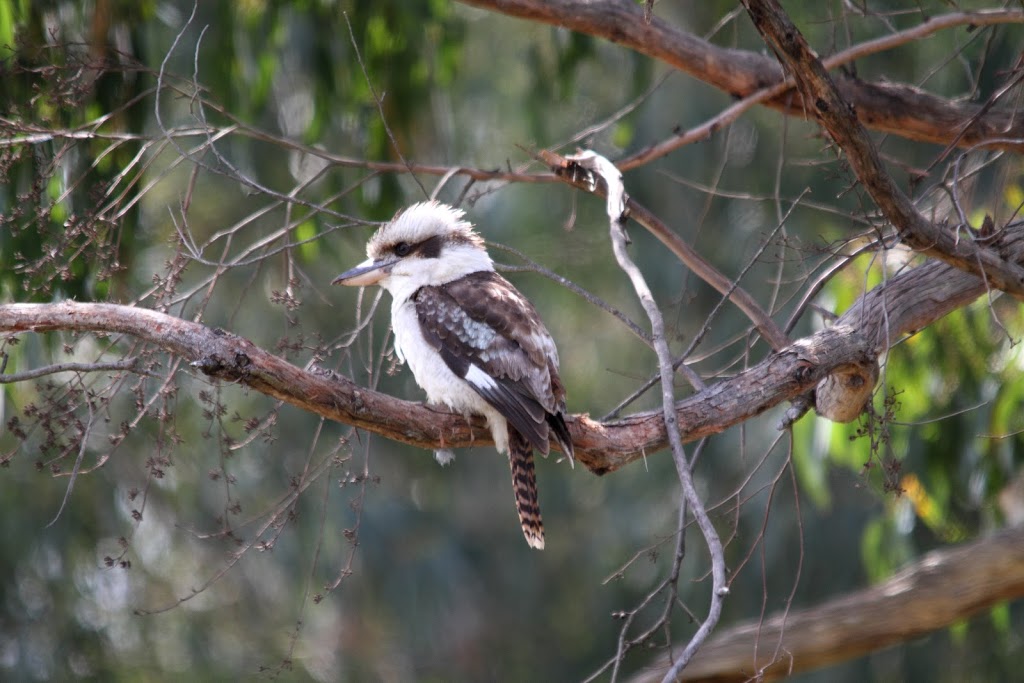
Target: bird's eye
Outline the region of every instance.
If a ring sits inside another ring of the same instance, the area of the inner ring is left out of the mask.
[[[394,248],[394,252],[396,256],[401,257],[405,257],[412,251],[412,247],[409,243],[405,242],[399,242]]]

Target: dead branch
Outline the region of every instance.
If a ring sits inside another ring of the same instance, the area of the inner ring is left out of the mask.
[[[847,660],[912,639],[970,617],[1000,602],[1024,597],[1024,528],[1016,527],[961,546],[931,552],[879,585],[847,594],[817,606],[770,617],[762,622],[755,620],[716,633],[681,674],[678,681],[713,681],[717,683],[778,680],[792,673],[814,669]],[[659,682],[669,666],[667,659],[631,679],[635,683]]]
[[[662,399],[662,416],[666,429],[670,448],[681,486],[681,520],[685,518],[684,506],[688,506],[704,538],[712,563],[712,581],[711,600],[707,615],[674,663],[669,674],[686,666],[713,631],[721,616],[723,600],[728,593],[726,582],[726,564],[722,542],[705,508],[704,503],[693,482],[691,461],[686,456],[679,430],[676,425],[673,358],[665,335],[664,319],[644,276],[628,253],[625,229],[627,199],[619,170],[606,158],[589,151],[572,156],[570,160],[604,182],[607,192],[607,214],[609,219],[610,239],[616,261],[629,280],[647,315],[651,326],[651,334],[658,360]]]
[[[49,375],[68,372],[84,373],[89,372],[118,371],[129,370],[138,371],[138,358],[129,358],[119,361],[102,363],[78,363],[72,362],[56,364],[23,372],[10,374],[2,374],[7,362],[7,355],[3,353],[3,360],[0,370],[0,384],[8,384],[21,382]]]

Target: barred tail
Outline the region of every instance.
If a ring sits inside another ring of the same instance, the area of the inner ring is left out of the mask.
[[[539,506],[532,446],[526,438],[509,425],[508,429],[509,443],[509,453],[515,501],[523,532],[528,545],[536,549],[544,549],[544,530]]]

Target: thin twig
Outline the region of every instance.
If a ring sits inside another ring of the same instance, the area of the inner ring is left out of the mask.
[[[59,508],[53,519],[47,524],[45,528],[49,528],[58,521],[69,500],[81,469],[81,465],[84,457],[92,424],[94,413],[92,402],[87,402],[88,415],[88,419],[82,427],[81,440],[79,450],[69,478],[67,487]]]
[[[533,261],[520,251],[514,248],[488,240],[487,245],[514,255],[524,261],[525,266],[517,266],[506,264],[496,264],[499,270],[509,272],[520,272],[524,271],[535,272],[557,283],[573,292],[584,299],[589,303],[605,311],[616,318],[626,326],[632,333],[649,347],[653,348],[653,344],[650,336],[626,315],[603,300],[567,279]]]
[[[342,14],[345,20],[354,53],[363,75],[364,81],[377,107],[381,123],[382,124],[395,152],[408,171],[410,176],[419,187],[425,197],[431,197],[431,193],[427,191],[424,185],[413,171],[412,166],[407,160],[385,116],[383,106],[383,97],[376,92],[362,57],[348,13],[344,10]]]
[[[51,365],[19,373],[0,374],[0,384],[8,384],[26,381],[53,374],[65,372],[94,372],[127,370],[138,371],[136,367],[138,362],[138,358],[132,357],[120,361],[101,363],[81,363],[71,362]],[[151,374],[145,372],[139,374]]]

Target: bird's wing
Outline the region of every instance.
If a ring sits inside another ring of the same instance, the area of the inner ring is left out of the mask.
[[[506,280],[495,272],[482,271],[443,285],[422,287],[414,297],[417,314],[426,341],[438,350],[448,367],[467,382],[540,452],[547,453],[549,428],[553,427],[560,443],[567,432],[560,414],[564,411],[564,390],[557,374],[557,352],[550,336],[533,306]],[[562,430],[550,421],[557,418]]]

